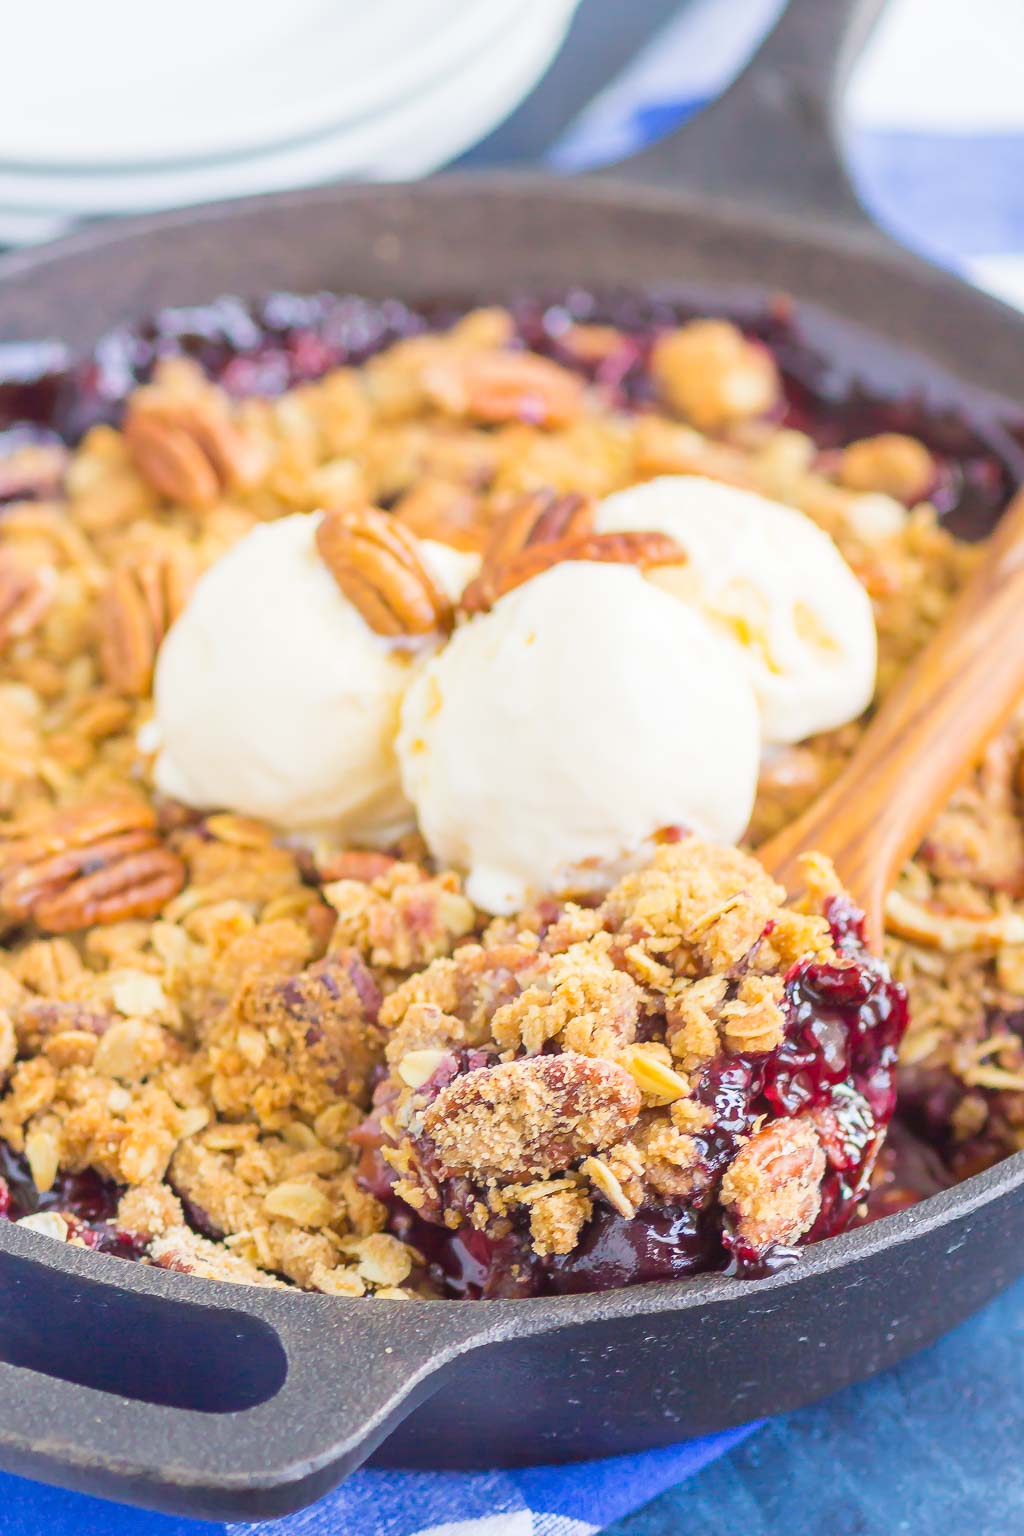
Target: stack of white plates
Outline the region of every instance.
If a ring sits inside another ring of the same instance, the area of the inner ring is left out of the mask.
[[[326,0],[177,0],[167,8],[134,0],[35,0],[4,15],[4,89],[0,96],[0,243],[23,243],[49,237],[83,218],[139,212],[347,178],[389,180],[428,175],[480,139],[519,103],[545,71],[560,45],[578,0]]]

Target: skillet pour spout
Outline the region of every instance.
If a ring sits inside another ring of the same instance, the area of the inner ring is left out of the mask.
[[[222,1519],[272,1517],[313,1500],[368,1457],[424,1467],[513,1465],[637,1451],[798,1406],[893,1363],[939,1336],[1024,1270],[1024,1159],[1020,1154],[908,1210],[805,1250],[799,1264],[758,1281],[714,1275],[593,1294],[486,1303],[367,1301],[234,1286],[122,1262],[0,1223],[0,1464],[13,1471],[172,1512]],[[319,188],[106,226],[0,263],[0,336],[18,342],[54,335],[83,350],[120,322],[227,293],[354,291],[373,296],[484,302],[547,289],[680,286],[708,308],[742,305],[779,291],[794,294],[800,331],[825,355],[848,362],[868,390],[955,413],[1021,469],[1011,432],[1024,398],[1024,320],[888,243],[860,211],[835,146],[838,92],[879,0],[793,0],[774,34],[723,101],[612,180],[448,177],[413,186]]]

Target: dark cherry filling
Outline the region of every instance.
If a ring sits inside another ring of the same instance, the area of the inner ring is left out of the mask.
[[[0,1141],[0,1219],[15,1220],[40,1212],[57,1211],[69,1221],[69,1237],[80,1239],[88,1247],[123,1258],[138,1260],[142,1255],[145,1245],[117,1228],[115,1218],[121,1189],[91,1169],[75,1174],[60,1172],[52,1188],[44,1193],[37,1191],[25,1160]]]
[[[836,904],[829,916],[849,966],[799,966],[787,980],[789,1024],[784,1042],[770,1057],[724,1057],[707,1067],[697,1094],[715,1109],[715,1128],[704,1137],[704,1160],[718,1176],[758,1115],[813,1113],[828,1156],[821,1211],[808,1241],[932,1194],[950,1180],[926,1145],[904,1130],[883,1149],[871,1194],[864,1199],[880,1135],[893,1112],[896,1046],[905,1023],[905,1001],[861,945],[855,914]],[[344,364],[358,364],[393,341],[452,323],[466,306],[366,300],[355,296],[275,294],[253,305],[228,296],[203,306],[167,310],[144,324],[116,329],[80,360],[58,343],[0,344],[0,456],[27,442],[74,445],[92,425],[119,420],[127,397],[162,357],[188,355],[232,395],[277,394]],[[868,351],[840,366],[811,343],[791,302],[781,299],[729,315],[776,356],[785,389],[779,422],[808,433],[825,456],[851,440],[883,431],[908,432],[928,444],[938,465],[932,499],[958,535],[977,538],[989,532],[1024,470],[1024,452],[1010,429],[878,384]],[[455,1233],[416,1217],[390,1195],[390,1175],[376,1153],[372,1119],[361,1133],[368,1184],[393,1205],[392,1227],[422,1250],[443,1294],[472,1297],[595,1289],[728,1267],[749,1273],[792,1261],[791,1252],[746,1253],[722,1225],[717,1205],[645,1208],[632,1222],[606,1211],[594,1217],[574,1254],[538,1261],[520,1231],[493,1239],[468,1227]],[[708,302],[624,291],[598,296],[579,289],[550,298],[523,297],[510,303],[521,343],[575,370],[599,388],[614,409],[644,410],[655,399],[647,363],[659,332],[717,308]],[[101,1250],[137,1258],[140,1246],[113,1225],[118,1190],[92,1173],[62,1177],[45,1196],[35,1191],[23,1160],[0,1145],[0,1219],[53,1208],[74,1218],[76,1235]],[[910,1104],[915,1129],[929,1134],[939,1123],[940,1084],[922,1087]],[[611,326],[621,333],[606,348],[581,347],[572,327],[581,323]],[[37,487],[0,476],[0,503],[54,492],[45,473]],[[446,1188],[445,1199],[457,1210],[469,1191]],[[201,1213],[189,1213],[197,1230],[206,1231]]]

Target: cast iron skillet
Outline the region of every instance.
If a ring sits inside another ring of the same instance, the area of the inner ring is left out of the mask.
[[[0,1224],[0,1465],[17,1472],[163,1509],[222,1518],[278,1515],[316,1498],[382,1444],[387,1463],[438,1468],[541,1462],[637,1451],[800,1405],[897,1361],[955,1324],[1024,1270],[1024,1154],[904,1212],[808,1250],[798,1266],[761,1281],[712,1276],[591,1295],[494,1302],[369,1302],[228,1287],[64,1247],[9,1224]],[[846,182],[833,139],[836,93],[879,0],[796,0],[739,84],[674,141],[640,155],[623,182],[565,182],[539,176],[440,179],[412,187],[334,188],[263,198],[112,226],[6,261],[0,268],[0,337],[56,336],[84,348],[116,322],[228,292],[335,289],[383,297],[486,299],[545,288],[686,285],[688,292],[787,290],[800,298],[803,331],[891,391],[912,391],[984,423],[996,436],[1024,397],[1024,320],[894,247],[868,224]]]

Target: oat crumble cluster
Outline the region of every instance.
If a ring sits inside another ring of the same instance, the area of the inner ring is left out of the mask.
[[[747,1266],[811,1233],[820,1215],[830,1231],[861,1199],[894,1098],[891,1069],[905,1021],[904,999],[881,965],[865,955],[830,865],[807,859],[808,897],[798,911],[750,855],[690,838],[662,846],[648,866],[618,882],[599,906],[532,915],[532,927],[497,919],[481,936],[398,985],[380,1008],[389,1071],[374,1094],[374,1113],[360,1130],[362,1183],[416,1213],[392,1224],[429,1254],[438,1227],[456,1234],[444,1261],[475,1278],[484,1295],[516,1295],[627,1282],[647,1262],[630,1237],[674,1222],[672,1273],[721,1265],[730,1256]]]
[[[796,505],[830,534],[872,598],[878,628],[880,697],[934,631],[977,556],[943,527],[930,498],[948,497],[957,466],[910,435],[884,432],[825,448],[800,426],[772,351],[727,321],[698,319],[644,331],[597,322],[565,323],[552,344],[528,350],[511,313],[480,309],[442,333],[406,335],[365,358],[263,398],[258,368],[213,382],[189,359],[165,358],[112,424],[93,425],[73,447],[15,435],[0,471],[0,1139],[4,1143],[1,1211],[64,1238],[203,1276],[357,1296],[534,1294],[769,1260],[778,1249],[836,1230],[860,1212],[892,1102],[892,1071],[904,1021],[900,991],[860,947],[855,921],[829,870],[812,861],[799,908],[743,853],[682,837],[589,906],[550,902],[490,923],[412,837],[388,854],[345,849],[320,858],[221,806],[200,814],[155,794],[145,744],[156,653],[201,573],[256,525],[300,510],[380,508],[406,532],[480,552],[526,508],[535,543],[565,535],[580,502],[662,474],[703,474]],[[900,1056],[906,1121],[942,1154],[946,1176],[966,1175],[1024,1144],[1024,757],[1016,721],[939,819],[888,901],[888,959],[912,1006]],[[841,767],[863,729],[859,722],[767,756],[749,841],[755,844],[800,811]],[[891,1207],[913,1197],[890,1166],[878,1165]]]

